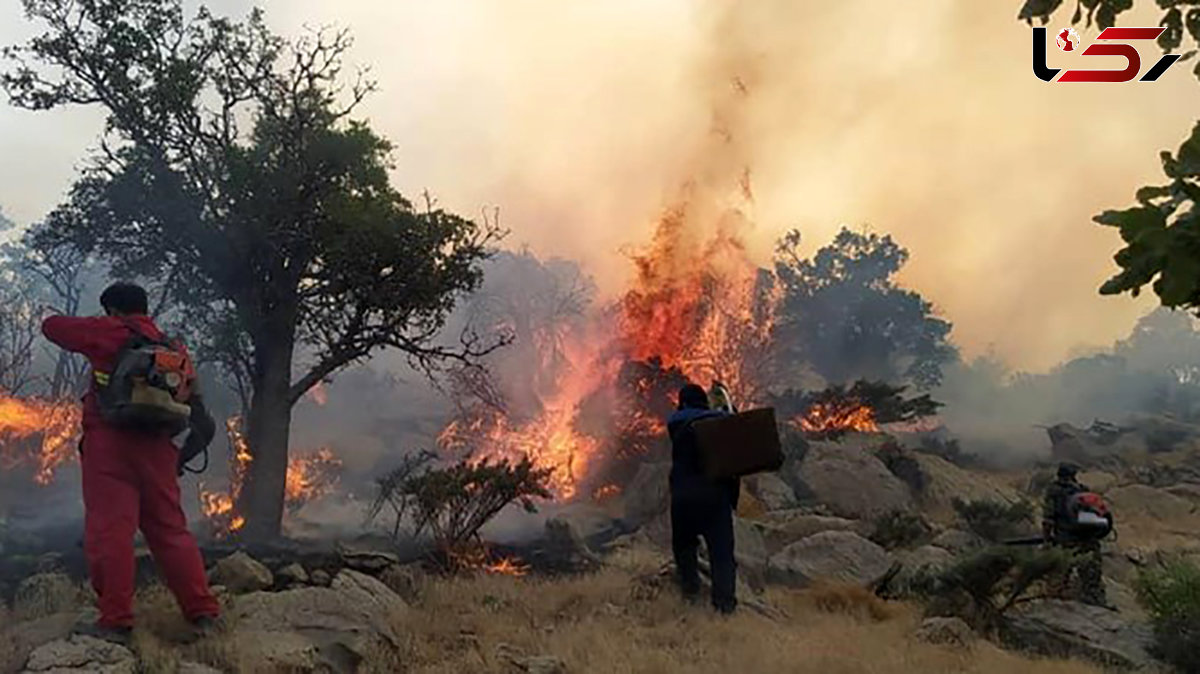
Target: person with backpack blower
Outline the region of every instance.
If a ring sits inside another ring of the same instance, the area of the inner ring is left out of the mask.
[[[200,636],[212,629],[221,609],[206,580],[204,562],[181,505],[178,475],[184,462],[171,437],[192,428],[183,453],[196,455],[211,441],[215,426],[199,398],[192,361],[182,342],[168,340],[149,316],[146,290],[131,283],[115,283],[104,290],[99,300],[106,314],[101,317],[50,316],[43,321],[42,330],[47,339],[66,350],[86,356],[91,366],[93,379],[83,402],[83,438],[80,446],[85,514],[84,545],[90,579],[98,598],[99,618],[95,624],[77,626],[78,633],[127,644],[132,631],[135,581],[134,535],[140,528],[159,569],[184,614]]]
[[[1072,550],[1080,559],[1076,566],[1080,582],[1080,600],[1091,605],[1109,607],[1102,572],[1101,540],[1113,530],[1113,519],[1102,499],[1077,480],[1078,467],[1064,462],[1058,466],[1056,479],[1047,489],[1043,505],[1043,536],[1046,543]]]

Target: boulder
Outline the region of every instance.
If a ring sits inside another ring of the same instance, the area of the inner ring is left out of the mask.
[[[804,514],[794,511],[781,511],[766,522],[760,523],[758,527],[764,538],[769,554],[773,554],[793,543],[813,535],[827,531],[850,531],[861,534],[865,533],[865,525],[860,521],[836,517]],[[787,518],[780,515],[786,512],[794,513]]]
[[[338,545],[338,553],[344,567],[370,574],[379,574],[385,569],[400,562],[399,556],[393,552],[372,548],[366,541],[355,543],[342,543]]]
[[[309,584],[309,576],[302,565],[298,563],[292,563],[280,569],[274,574],[276,582],[285,587],[291,587]]]
[[[407,612],[408,606],[402,598],[381,581],[375,578],[350,569],[343,569],[332,581],[330,588],[370,605],[383,616],[394,618],[402,616]]]
[[[1152,629],[1148,624],[1132,621],[1118,613],[1107,609],[1070,601],[1048,600],[1016,606],[1007,613],[1000,627],[999,635],[1003,643],[1010,648],[1032,652],[1052,657],[1087,659],[1105,666],[1129,669],[1154,668],[1154,661],[1149,654],[1153,643]]]
[[[77,674],[134,674],[137,669],[137,661],[133,653],[126,647],[98,639],[80,635],[75,635],[68,638],[47,643],[34,650],[29,657],[24,671],[28,673]]]
[[[1192,483],[1191,482],[1174,485],[1165,489],[1165,491],[1175,496],[1190,502],[1195,506],[1200,507],[1200,484]]]
[[[639,528],[669,512],[670,499],[669,482],[670,462],[658,462],[642,464],[623,494],[624,502],[624,522],[630,527]]]
[[[744,578],[750,587],[760,591],[765,584],[769,556],[767,546],[762,533],[757,525],[751,521],[735,516],[734,521],[735,549],[735,558],[737,562],[739,575]]]
[[[79,609],[81,597],[78,586],[65,574],[51,572],[32,575],[19,584],[14,596],[12,608],[13,617],[19,621],[24,621],[47,617],[60,613]]]
[[[218,561],[209,574],[209,584],[224,586],[230,592],[237,594],[255,592],[268,589],[274,584],[274,577],[268,568],[244,552],[239,551]]]
[[[973,501],[990,501],[1008,504],[1020,500],[1016,489],[992,480],[982,473],[966,470],[938,456],[912,451],[911,456],[916,463],[922,478],[923,487],[919,499],[929,514],[945,524],[955,519],[954,500]]]
[[[324,587],[328,587],[332,583],[332,578],[328,572],[322,569],[315,569],[310,575],[310,579],[313,585]]]
[[[71,634],[80,616],[75,612],[67,612],[22,622],[17,622],[0,631],[0,658],[0,662],[21,663],[25,662],[33,651],[42,646],[51,642],[67,639]],[[0,664],[0,671],[5,670]]]
[[[406,565],[396,565],[385,570],[379,577],[382,582],[395,592],[407,603],[411,605],[420,599],[425,578],[425,574],[419,564],[410,564]]]
[[[743,489],[754,496],[767,512],[794,508],[798,503],[794,489],[776,473],[762,473],[744,478],[742,482]]]
[[[967,623],[960,618],[954,617],[932,617],[924,620],[914,634],[914,638],[927,643],[960,647],[967,647],[975,640],[975,634]]]
[[[788,546],[770,558],[768,566],[768,577],[771,581],[793,587],[805,587],[817,582],[847,583],[866,586],[874,584],[887,575],[894,562],[891,556],[880,546],[854,533],[846,531],[826,531],[801,540]]]
[[[1192,516],[1197,511],[1198,505],[1169,491],[1140,484],[1134,484],[1113,489],[1106,496],[1117,517],[1118,527],[1123,519],[1128,519],[1132,516],[1142,516],[1165,523],[1179,522]]]
[[[569,522],[582,538],[590,547],[614,537],[619,533],[619,522],[603,509],[591,503],[580,502],[567,505],[554,511],[550,519],[554,519]]]
[[[231,650],[236,653],[239,666],[246,671],[285,672],[308,673],[318,671],[319,663],[323,663],[317,646],[308,638],[299,634],[285,631],[266,631],[250,628],[236,630],[232,636]],[[341,668],[332,671],[354,671]]]
[[[900,572],[889,582],[889,588],[893,594],[900,596],[910,596],[917,582],[930,577],[938,575],[953,565],[957,559],[955,555],[943,548],[931,545],[926,545],[911,551],[905,551],[897,554],[897,558],[901,565]]]
[[[895,510],[909,510],[913,505],[913,498],[907,485],[889,471],[880,460],[864,447],[836,442],[812,442],[803,460],[798,464],[798,478],[817,501],[828,506],[835,515],[851,518],[871,519]]]
[[[563,564],[574,567],[601,563],[599,557],[590,549],[578,527],[573,520],[556,516],[547,520],[545,524],[545,547],[556,560]]]
[[[348,569],[340,572],[333,580],[330,587],[306,587],[274,593],[257,592],[236,597],[229,611],[232,624],[243,625],[253,631],[237,635],[238,653],[261,664],[254,665],[270,671],[281,670],[352,672],[366,658],[381,651],[396,653],[402,644],[395,628],[396,617],[408,609],[401,598],[380,581],[364,574]],[[263,643],[271,647],[260,652],[254,649]]]

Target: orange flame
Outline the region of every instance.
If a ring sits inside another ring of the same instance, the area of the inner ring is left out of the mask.
[[[507,575],[517,577],[522,577],[528,574],[530,569],[529,565],[514,557],[506,557],[489,564],[482,566],[485,572],[498,575]]]
[[[874,432],[879,430],[873,410],[857,401],[849,400],[842,402],[815,403],[796,423],[803,432],[814,434],[824,434],[847,431]]]
[[[35,398],[18,398],[0,392],[0,461],[7,470],[20,465],[32,465],[35,483],[42,486],[49,485],[53,480],[55,472],[60,466],[75,459],[82,414],[81,405],[75,401],[51,401]],[[40,442],[33,443],[33,439],[40,434]]]
[[[207,490],[203,484],[199,485],[199,497],[202,514],[211,524],[214,536],[220,540],[243,528],[246,520],[237,508],[253,456],[241,427],[242,421],[239,415],[226,420],[226,428],[232,450],[230,461],[230,488],[227,492]],[[292,511],[331,492],[337,483],[342,463],[329,448],[321,448],[315,453],[296,456],[289,459],[285,480],[285,506]]]

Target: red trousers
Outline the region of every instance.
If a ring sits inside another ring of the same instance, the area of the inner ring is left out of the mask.
[[[203,561],[182,509],[177,474],[177,449],[168,439],[125,432],[94,424],[85,429],[81,460],[85,511],[85,549],[91,582],[97,594],[101,625],[109,627],[132,626],[135,577],[134,536],[140,527],[161,574],[188,619],[219,614],[219,606],[207,583]]]

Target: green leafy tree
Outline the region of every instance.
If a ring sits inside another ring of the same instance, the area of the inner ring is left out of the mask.
[[[1093,218],[1099,224],[1118,228],[1126,245],[1113,256],[1121,271],[1103,284],[1099,291],[1107,296],[1129,292],[1135,297],[1149,284],[1164,306],[1200,311],[1200,191],[1200,124],[1174,153],[1163,151],[1160,156],[1166,180],[1164,184],[1143,187],[1135,192],[1138,205],[1121,210],[1107,210]],[[1193,47],[1200,44],[1200,0],[1157,0],[1163,12],[1160,22],[1166,29],[1157,42],[1164,51],[1175,51],[1189,36]],[[1133,7],[1133,0],[1078,0],[1071,20],[1076,23],[1084,20],[1103,29],[1115,24],[1119,15]],[[1040,20],[1044,25],[1062,4],[1062,0],[1027,0],[1020,11],[1020,18],[1029,22]],[[1194,56],[1198,51],[1194,48],[1185,53],[1185,60]],[[1193,72],[1200,78],[1199,63]]]
[[[948,341],[951,324],[935,315],[932,304],[916,292],[899,287],[893,278],[908,260],[908,252],[887,235],[855,232],[843,227],[832,242],[807,259],[799,253],[800,233],[793,230],[777,244],[776,274],[784,290],[776,333],[783,362],[805,363],[830,384],[837,385],[861,379],[890,382],[907,382],[922,390],[936,386],[942,379],[942,366],[956,358],[956,350]]]
[[[68,245],[103,258],[118,276],[148,279],[204,353],[222,364],[243,396],[252,460],[239,509],[247,516],[247,535],[275,536],[281,523],[292,407],[311,387],[383,347],[399,349],[428,372],[447,362],[471,360],[493,346],[465,334],[458,344],[443,344],[436,339],[456,299],[479,284],[479,264],[498,231],[436,208],[429,199],[419,208],[389,185],[391,145],[353,115],[374,86],[367,79],[344,76],[344,55],[351,42],[345,33],[320,32],[291,43],[271,33],[258,10],[241,22],[215,16],[204,8],[189,16],[180,0],[22,0],[27,18],[44,31],[24,44],[3,50],[10,66],[1,79],[14,105],[35,111],[74,105],[96,106],[108,113],[100,148],[38,238],[38,245]]]

